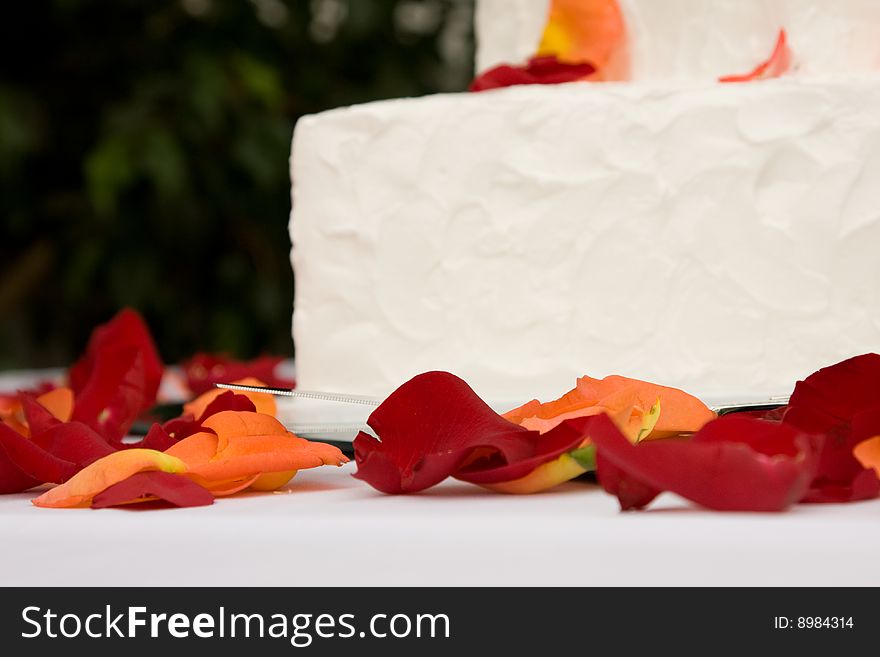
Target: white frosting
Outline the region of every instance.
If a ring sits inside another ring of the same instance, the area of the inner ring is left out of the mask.
[[[296,286],[294,333],[299,382],[302,387],[383,395],[419,371],[442,368],[462,375],[488,400],[520,402],[532,397],[553,398],[572,387],[576,376],[618,373],[683,387],[706,395],[787,393],[795,381],[821,366],[880,346],[880,84],[874,75],[842,80],[783,79],[732,85],[567,84],[379,102],[307,116],[297,123],[292,154],[293,208],[291,229]]]
[[[796,67],[792,75],[803,76],[880,71],[880,0],[619,0],[627,28],[632,80],[714,80],[723,75],[746,73],[770,55],[780,28],[786,28]],[[550,0],[478,0],[476,15],[477,70],[481,71],[498,64],[523,61],[536,51],[545,24]]]

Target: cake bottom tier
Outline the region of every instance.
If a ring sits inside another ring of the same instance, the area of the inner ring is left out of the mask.
[[[840,81],[772,80],[746,84],[668,88],[631,84],[570,84],[377,102],[302,118],[296,127],[292,157],[293,203],[291,226],[296,293],[293,327],[300,386],[383,396],[415,373],[438,368],[459,374],[489,401],[514,404],[532,397],[554,398],[574,385],[576,376],[618,373],[678,386],[709,396],[784,394],[812,370],[848,356],[880,348],[880,78],[874,76]]]

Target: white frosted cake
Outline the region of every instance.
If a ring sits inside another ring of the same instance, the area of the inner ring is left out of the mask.
[[[795,380],[824,365],[880,346],[880,74],[880,0],[757,0],[631,0],[620,3],[629,45],[629,81],[527,86],[370,103],[302,118],[296,126],[292,154],[293,205],[291,223],[296,292],[293,326],[298,382],[303,388],[383,395],[422,370],[444,369],[464,377],[485,398],[500,404],[560,396],[581,375],[624,374],[682,387],[709,397],[786,394]],[[482,0],[477,13],[479,68],[528,56],[540,38],[547,1]],[[721,85],[716,77],[749,69],[767,56],[780,27],[787,30],[795,66],[782,78]]]

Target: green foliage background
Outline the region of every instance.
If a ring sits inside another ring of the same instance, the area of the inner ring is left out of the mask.
[[[32,0],[3,4],[0,13],[0,309],[0,368],[63,365],[80,352],[91,329],[126,304],[138,308],[146,317],[168,363],[199,350],[226,351],[241,357],[265,353],[293,354],[289,330],[293,288],[286,223],[290,206],[287,162],[292,128],[298,116],[338,106],[386,98],[465,89],[472,74],[472,0]]]

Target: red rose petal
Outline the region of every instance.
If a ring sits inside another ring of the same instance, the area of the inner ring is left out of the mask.
[[[29,439],[24,437],[4,424],[0,424],[0,451],[4,452],[9,461],[28,477],[41,482],[62,483],[72,477],[79,469],[76,464],[53,455],[42,448]],[[9,485],[0,484],[4,488],[10,488]]]
[[[30,394],[22,391],[19,395],[19,400],[22,406],[30,434],[35,435],[62,423],[52,413],[41,404]]]
[[[744,417],[723,417],[709,423],[689,440],[670,440],[648,441],[633,446],[606,416],[597,416],[588,434],[597,448],[598,476],[606,490],[619,495],[622,484],[630,484],[619,472],[602,469],[609,463],[643,487],[635,496],[631,491],[619,499],[623,508],[643,505],[652,491],[670,491],[707,508],[719,510],[756,511],[780,511],[801,499],[806,492],[815,472],[821,438],[804,434],[792,427]]]
[[[39,485],[43,482],[26,474],[10,459],[2,445],[2,441],[0,441],[0,494],[9,494],[21,492]],[[0,427],[0,432],[4,431],[1,425]]]
[[[368,423],[382,440],[362,432],[355,438],[354,447],[358,469],[354,476],[387,493],[409,493],[422,490],[438,483],[455,472],[480,450],[507,463],[518,461],[534,455],[538,434],[507,421],[487,406],[463,380],[447,372],[429,372],[415,377],[393,392],[369,417]]]
[[[215,398],[206,408],[198,420],[188,414],[168,421],[162,425],[154,424],[142,442],[131,447],[144,447],[164,451],[181,440],[197,433],[205,431],[212,432],[212,430],[203,426],[203,422],[215,414],[225,411],[237,411],[256,412],[255,405],[247,396],[228,391]]]
[[[819,370],[796,385],[782,422],[805,432],[825,434],[825,438],[814,483],[804,501],[815,502],[827,501],[838,502],[872,498],[877,496],[880,484],[875,485],[876,476],[865,474],[866,470],[853,455],[853,448],[864,439],[880,434],[880,354],[864,354]]]
[[[633,477],[604,457],[602,452],[597,452],[596,457],[597,472],[601,471],[601,483],[607,492],[617,497],[622,511],[645,508],[649,504],[662,492]]]
[[[590,417],[581,417],[564,421],[535,440],[536,452],[529,457],[509,463],[495,464],[496,459],[486,458],[477,460],[455,471],[453,475],[456,479],[480,485],[492,484],[511,481],[524,477],[541,465],[581,446],[585,441],[590,423]]]
[[[122,481],[111,486],[94,497],[91,504],[92,508],[98,509],[129,504],[134,502],[151,500],[158,498],[178,507],[194,507],[211,505],[214,501],[214,495],[202,486],[181,475],[158,471],[138,472]]]
[[[66,423],[60,423],[34,435],[31,440],[36,445],[51,455],[74,464],[78,470],[103,457],[117,451],[92,429],[83,423],[71,421]]]
[[[296,384],[293,380],[277,377],[274,372],[283,358],[279,357],[263,356],[250,361],[240,361],[222,356],[199,353],[189,360],[181,363],[186,377],[188,387],[193,394],[199,395],[213,388],[215,383],[228,383],[241,379],[251,377],[259,379],[269,387],[291,388]]]
[[[171,436],[161,424],[153,423],[142,441],[131,446],[146,449],[150,449],[163,452],[178,442],[178,440]]]
[[[185,415],[170,420],[161,425],[162,429],[175,443],[189,436],[203,431],[201,423],[197,421],[189,415]]]
[[[789,409],[784,421],[797,425],[805,424],[799,420],[802,413],[814,410],[826,417],[833,426],[835,420],[848,421],[858,413],[880,405],[880,354],[868,353],[850,358],[831,366],[823,368],[797,383],[789,403]],[[817,419],[811,415],[810,420]]]
[[[470,91],[474,92],[517,85],[534,84],[557,84],[584,79],[595,72],[595,67],[589,63],[580,63],[572,64],[559,61],[556,56],[549,55],[531,58],[525,65],[518,66],[505,64],[497,66],[486,71],[474,79],[469,87]]]
[[[252,400],[245,395],[241,394],[237,394],[230,389],[210,402],[198,420],[199,424],[203,422],[211,416],[224,411],[239,411],[256,412],[256,408]]]
[[[804,503],[844,503],[872,499],[880,495],[880,481],[873,469],[864,469],[855,475],[847,484],[843,485],[833,482],[819,480],[813,482],[808,492],[800,501]]]
[[[77,395],[72,419],[89,425],[112,444],[121,446],[121,441],[131,426],[144,409],[152,406],[156,396],[149,397],[142,354],[134,348],[128,347],[99,353],[94,361],[90,377],[85,385]]]
[[[154,404],[163,373],[163,365],[148,328],[140,315],[132,309],[126,308],[119,312],[110,322],[95,329],[90,338],[85,355],[71,367],[68,373],[71,386],[78,400],[81,393],[93,382],[100,357],[112,358],[121,352],[136,351],[141,357],[141,367],[143,371],[143,405],[140,411],[146,411]]]

